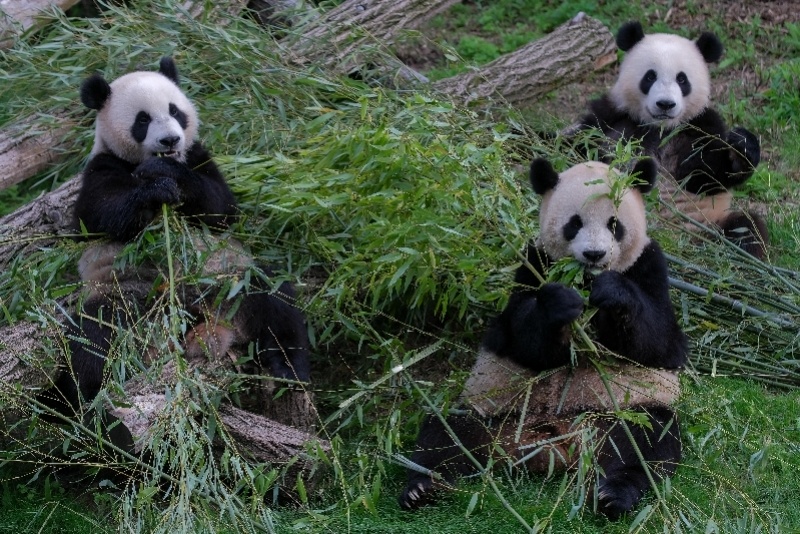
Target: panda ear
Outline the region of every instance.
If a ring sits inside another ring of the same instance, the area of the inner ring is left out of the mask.
[[[530,180],[533,188],[536,193],[542,195],[556,186],[559,180],[559,175],[553,168],[550,162],[543,158],[537,158],[532,162],[530,170]]]
[[[695,43],[707,63],[713,63],[717,61],[721,58],[724,48],[721,42],[716,35],[710,32],[703,32]]]
[[[107,81],[99,74],[94,74],[85,80],[81,87],[80,94],[82,103],[88,108],[97,110],[101,109],[111,94],[111,88]]]
[[[626,52],[639,42],[645,37],[643,29],[640,22],[636,21],[632,21],[624,24],[617,32],[616,43],[619,49]]]
[[[653,158],[642,158],[634,166],[630,174],[635,176],[636,180],[636,183],[634,187],[644,194],[652,190],[657,180],[658,173],[657,164]]]
[[[175,63],[172,57],[166,56],[161,58],[158,72],[165,76],[177,85],[179,85],[178,71]]]

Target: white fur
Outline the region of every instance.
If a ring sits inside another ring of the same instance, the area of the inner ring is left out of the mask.
[[[174,149],[176,153],[175,158],[180,161],[185,161],[186,152],[197,137],[199,122],[197,113],[193,105],[176,84],[160,73],[154,72],[133,72],[119,78],[110,84],[111,94],[97,115],[94,146],[91,155],[109,152],[131,163],[139,163],[165,150],[158,140],[168,136],[177,136],[181,139]],[[146,111],[152,119],[147,132],[147,136],[141,144],[136,142],[132,136],[131,129],[139,111]],[[186,115],[188,122],[186,130],[182,128],[176,119],[170,115],[169,106],[171,102]]]
[[[618,173],[605,164],[597,162],[587,162],[575,166],[560,174],[558,185],[544,194],[540,208],[540,232],[538,243],[551,258],[558,259],[570,256],[584,263],[588,263],[582,254],[586,250],[602,250],[606,252],[606,256],[592,267],[623,272],[633,265],[648,242],[644,200],[637,189],[627,189],[616,202],[610,196],[612,181],[620,179]],[[562,229],[576,213],[582,218],[583,226],[573,241],[565,241]],[[613,215],[624,225],[625,233],[621,242],[617,242],[608,226],[608,221]]]
[[[616,107],[627,112],[642,124],[651,123],[659,123],[670,130],[700,114],[708,105],[710,98],[710,76],[706,62],[694,41],[673,34],[651,34],[646,36],[626,53],[616,82],[610,92],[610,98]],[[647,95],[642,93],[639,86],[642,78],[650,68],[657,73],[657,80]],[[675,78],[681,71],[687,76],[691,84],[691,91],[685,98]],[[659,100],[672,100],[676,106],[667,112],[660,110],[656,104]]]

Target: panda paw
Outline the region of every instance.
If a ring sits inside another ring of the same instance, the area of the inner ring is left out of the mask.
[[[733,170],[736,173],[752,172],[760,161],[760,144],[757,137],[749,131],[741,127],[736,127],[728,133],[727,142],[731,148],[731,152],[730,156],[732,164]]]
[[[174,179],[163,177],[159,177],[146,184],[141,190],[141,196],[143,203],[149,206],[159,206],[162,204],[174,205],[179,203],[181,199],[181,193],[177,184]]]
[[[190,172],[184,164],[174,159],[166,157],[150,157],[137,166],[133,173],[136,178],[146,181],[168,178],[174,181],[179,181],[183,178]]]
[[[584,305],[583,300],[578,292],[574,289],[570,288],[558,283],[549,283],[542,286],[537,295],[537,307],[543,315],[543,318],[552,325],[560,326],[568,324],[577,319],[583,311]]]
[[[611,520],[616,520],[626,513],[631,511],[638,503],[641,498],[641,492],[634,487],[622,482],[607,482],[601,483],[598,494],[598,511]]]
[[[592,283],[592,288],[589,297],[589,304],[600,309],[604,309],[628,315],[635,315],[636,309],[636,300],[635,296],[632,292],[627,281],[621,274],[615,271],[604,271],[595,278]]]
[[[437,491],[431,479],[419,479],[410,483],[399,497],[399,504],[402,509],[407,510],[415,510],[421,507],[433,504],[437,501]]]

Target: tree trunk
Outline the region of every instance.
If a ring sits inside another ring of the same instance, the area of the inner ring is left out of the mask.
[[[533,42],[512,53],[502,56],[477,70],[468,72],[433,83],[434,87],[440,91],[468,102],[478,99],[501,97],[511,104],[524,104],[558,87],[580,79],[589,71],[600,69],[616,60],[616,45],[612,34],[602,23],[581,13],[543,38]]]
[[[0,0],[0,49],[6,49],[12,47],[20,35],[32,28],[38,27],[45,23],[50,16],[53,8],[57,8],[64,11],[76,4],[80,0]]]

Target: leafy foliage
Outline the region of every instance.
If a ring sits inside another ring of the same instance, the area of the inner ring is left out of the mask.
[[[99,19],[63,20],[0,56],[2,125],[29,114],[68,110],[78,126],[68,135],[75,148],[65,166],[44,182],[63,181],[79,169],[92,144],[91,116],[77,105],[80,80],[97,69],[110,79],[134,68],[154,69],[160,55],[173,54],[203,120],[201,133],[234,188],[246,217],[232,232],[259,258],[278,266],[279,278],[298,283],[315,351],[314,389],[321,417],[321,434],[331,440],[332,452],[308,451],[322,471],[313,482],[282,479],[280,466],[260,465],[241,457],[215,416],[218,404],[241,393],[253,378],[236,376],[214,383],[181,366],[161,426],[148,444],[152,458],[125,457],[97,445],[102,435],[86,424],[46,425],[31,393],[4,388],[1,401],[32,414],[3,435],[2,460],[25,474],[12,473],[38,491],[42,479],[82,488],[92,481],[106,519],[121,531],[174,532],[304,531],[461,532],[465,529],[518,530],[518,515],[534,528],[588,532],[665,531],[747,532],[798,524],[798,511],[785,503],[798,478],[796,391],[782,396],[762,384],[791,388],[798,382],[797,329],[799,283],[796,272],[755,262],[706,233],[659,220],[655,234],[670,254],[676,280],[689,284],[675,291],[676,308],[694,344],[693,367],[684,380],[688,390],[679,407],[685,425],[686,461],[673,481],[660,488],[663,504],[652,498],[633,516],[614,526],[588,512],[573,474],[538,477],[501,469],[470,482],[434,510],[411,516],[397,511],[395,498],[404,477],[398,455],[409,452],[419,423],[428,412],[448,409],[457,394],[486,323],[504,304],[522,245],[536,233],[536,203],[518,167],[534,153],[548,155],[562,168],[577,158],[564,147],[539,140],[513,112],[502,118],[464,108],[426,90],[394,91],[292,63],[279,42],[245,19],[222,24],[185,17],[173,1],[159,0],[114,7]],[[55,330],[78,300],[75,264],[85,244],[64,240],[11,260],[0,273],[0,321],[4,326],[30,320]],[[153,346],[165,361],[182,358],[178,347],[187,323],[185,311],[164,297],[149,317],[116,341],[108,372],[120,381],[145,370],[141,347]],[[195,258],[191,242],[173,238],[180,222],[162,218],[131,249],[131,262],[146,257]],[[787,103],[791,65],[767,97],[770,108]],[[292,491],[299,505],[286,509],[274,504],[278,482]],[[514,2],[514,14],[545,11],[554,4]],[[240,280],[219,280],[233,299]],[[65,340],[54,333],[49,351],[56,354]],[[97,401],[120,393],[112,384]],[[620,161],[627,162],[630,147],[620,146]],[[167,288],[184,281],[165,277]],[[748,380],[719,379],[724,373]]]

